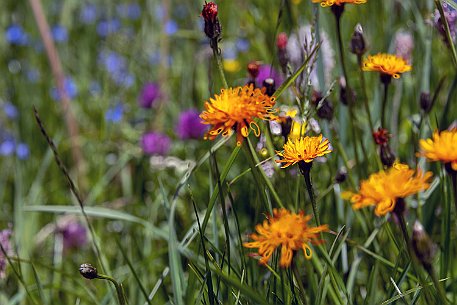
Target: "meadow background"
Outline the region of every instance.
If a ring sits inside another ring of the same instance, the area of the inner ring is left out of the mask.
[[[331,232],[322,235],[325,242],[314,248],[312,260],[305,260],[301,252],[294,259],[294,268],[280,268],[276,255],[267,269],[242,244],[279,202],[291,210],[313,214],[305,183],[297,168],[282,169],[273,161],[276,150],[281,150],[285,139],[266,124],[260,125],[267,138],[250,137],[251,146],[236,147],[234,138],[204,141],[205,127],[198,118],[205,102],[224,87],[208,39],[203,32],[202,1],[64,1],[46,0],[41,3],[61,62],[66,97],[59,95],[51,66],[29,1],[3,0],[0,12],[0,239],[0,304],[118,304],[115,288],[109,281],[83,279],[78,270],[82,263],[92,263],[98,270],[122,283],[129,304],[441,304],[437,287],[417,258],[410,259],[398,224],[391,216],[377,217],[368,209],[355,211],[341,196],[342,191],[355,191],[360,181],[379,169],[379,147],[375,146],[362,99],[365,91],[375,130],[379,125],[383,92],[378,73],[364,73],[365,84],[363,88],[356,55],[349,52],[355,24],[361,23],[369,54],[384,52],[405,56],[413,69],[390,84],[386,118],[391,150],[399,161],[434,172],[431,189],[409,198],[406,219],[410,233],[417,218],[437,246],[432,262],[449,304],[457,304],[456,225],[451,180],[441,165],[417,156],[419,139],[430,137],[434,130],[448,128],[457,117],[456,66],[442,29],[434,0],[369,0],[364,4],[346,6],[342,19],[342,37],[348,77],[357,96],[352,115],[340,96],[340,63],[334,17],[330,10],[307,0],[282,0],[217,1],[222,33],[219,45],[228,86],[242,86],[250,80],[247,65],[256,60],[265,68],[255,81],[260,87],[263,78],[274,76],[278,85],[291,76],[282,72],[276,43],[279,32],[287,33],[290,45],[294,35],[310,37],[309,45],[322,40],[317,56],[299,78],[282,90],[276,107],[300,105],[298,117],[310,134],[322,134],[332,142],[333,152],[313,164],[312,177],[322,223],[328,224]],[[45,128],[54,143],[85,208],[86,219],[78,201],[34,118],[35,106]],[[304,61],[302,40],[288,49],[292,74]],[[320,91],[333,110],[331,117],[316,112],[314,91]],[[456,3],[443,1],[448,16],[451,38],[455,40]],[[421,93],[428,93],[434,101],[432,109],[420,105]],[[302,88],[299,100],[293,87]]]

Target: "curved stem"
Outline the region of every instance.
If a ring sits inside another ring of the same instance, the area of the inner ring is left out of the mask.
[[[127,305],[127,303],[124,290],[122,284],[117,282],[115,279],[109,276],[101,274],[98,274],[97,278],[107,280],[113,283],[116,289],[118,300],[120,305]]]

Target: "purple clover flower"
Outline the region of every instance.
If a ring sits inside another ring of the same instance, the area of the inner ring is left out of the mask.
[[[457,29],[457,11],[452,8],[452,7],[445,3],[443,3],[443,7],[445,18],[446,18],[449,25],[450,33],[453,41],[457,40],[456,39]],[[442,37],[447,43],[446,36],[445,27],[441,19],[440,13],[436,9],[433,15],[433,24],[442,36]]]
[[[12,251],[12,247],[10,241],[10,237],[12,233],[13,232],[9,229],[5,229],[1,231],[0,232],[0,244],[2,247],[5,253],[9,255]],[[7,260],[3,253],[3,251],[0,251],[0,279],[4,279],[6,276],[6,272]]]
[[[87,235],[87,231],[86,227],[79,222],[75,220],[70,220],[60,227],[59,230],[63,237],[63,244],[64,250],[69,250],[74,248],[78,248],[82,247],[86,245],[88,240]]]
[[[203,135],[207,129],[207,125],[203,124],[198,111],[194,109],[190,109],[185,111],[180,114],[179,120],[176,128],[176,132],[179,138],[183,140],[190,139],[200,139]]]
[[[149,132],[142,135],[141,141],[141,146],[145,154],[152,155],[163,155],[161,156],[167,155],[170,149],[171,145],[171,139],[164,134],[156,132]]]
[[[139,98],[139,103],[140,107],[145,108],[150,108],[154,105],[155,101],[161,97],[160,86],[156,83],[151,82],[145,84],[142,89]]]
[[[277,88],[282,84],[283,80],[283,79],[279,72],[277,72],[274,68],[269,65],[261,65],[259,68],[259,73],[256,79],[256,83],[258,87],[263,87],[263,83],[265,79],[270,78],[272,78],[275,82],[275,88]]]

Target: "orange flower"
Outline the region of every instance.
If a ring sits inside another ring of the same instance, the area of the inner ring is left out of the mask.
[[[284,152],[277,151],[277,154],[284,159],[276,160],[277,163],[284,163],[283,168],[293,165],[301,161],[308,163],[312,162],[316,157],[320,157],[333,151],[329,148],[330,144],[328,139],[323,140],[323,136],[319,135],[318,137],[311,137],[307,136],[296,139],[289,139],[284,146]]]
[[[389,75],[396,79],[400,78],[400,74],[406,72],[411,71],[412,67],[402,58],[391,54],[380,53],[376,55],[369,56],[363,61],[363,65],[362,70],[365,71],[375,71],[379,72],[383,74]]]
[[[376,206],[375,213],[378,216],[382,216],[394,210],[397,200],[412,195],[429,188],[429,179],[433,176],[431,172],[422,173],[419,169],[416,173],[405,164],[395,164],[387,171],[381,171],[371,175],[368,179],[361,182],[359,193],[347,192],[343,193],[343,198],[348,199],[352,202],[354,210],[373,205]]]
[[[312,218],[302,212],[296,214],[284,209],[273,209],[273,216],[264,221],[263,224],[256,225],[256,230],[258,234],[254,233],[249,236],[254,241],[245,243],[242,245],[247,248],[258,248],[258,254],[261,256],[260,263],[267,264],[275,249],[281,247],[280,267],[286,267],[290,266],[293,256],[293,252],[303,248],[305,258],[310,259],[312,256],[312,250],[308,243],[315,244],[319,242],[318,237],[318,233],[328,231],[328,225],[323,225],[316,227],[308,227],[308,221]]]
[[[439,132],[435,131],[432,139],[421,139],[419,143],[421,150],[418,156],[423,156],[432,161],[440,161],[444,163],[450,163],[452,170],[457,171],[457,128],[452,130],[447,130]]]
[[[336,5],[340,6],[346,3],[355,4],[361,4],[366,3],[366,0],[312,0],[313,3],[320,3],[322,7],[326,7],[334,5]]]
[[[243,87],[230,88],[221,90],[221,94],[214,97],[205,102],[205,109],[200,116],[204,124],[212,125],[211,128],[203,138],[213,140],[220,134],[225,137],[230,135],[235,128],[237,135],[237,146],[241,145],[243,137],[247,137],[249,133],[249,129],[253,130],[256,136],[260,136],[260,128],[254,120],[256,118],[266,120],[270,120],[275,118],[273,107],[276,99],[265,94],[264,91],[253,87],[253,85],[247,85]]]

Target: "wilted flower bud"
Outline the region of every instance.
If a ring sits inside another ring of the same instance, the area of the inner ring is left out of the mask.
[[[217,5],[213,2],[208,3],[205,1],[201,15],[203,18],[205,23],[204,30],[205,33],[208,38],[217,40],[220,36],[221,32],[222,29],[217,16],[218,14],[218,9]]]
[[[323,99],[322,93],[318,91],[314,91],[312,95],[311,101],[313,105],[317,108],[317,114],[319,118],[324,119],[331,121],[332,120],[334,111],[333,110],[333,105],[327,98]]]
[[[379,127],[377,131],[375,132],[373,132],[373,137],[377,145],[385,145],[388,143],[389,139],[391,136],[388,131],[389,130]]]
[[[87,279],[94,279],[98,277],[97,269],[90,264],[86,263],[85,263],[80,266],[79,271],[82,276]]]
[[[274,93],[276,89],[275,86],[275,82],[273,78],[268,78],[264,80],[262,85],[266,88],[266,90],[265,94],[269,95],[267,96],[272,96]]]
[[[366,52],[366,44],[365,39],[363,33],[363,29],[361,25],[357,24],[355,27],[351,40],[350,47],[350,51],[354,54],[361,56]]]
[[[432,107],[432,103],[430,95],[430,93],[426,92],[422,92],[420,96],[420,107],[425,113],[429,113]]]
[[[432,265],[434,257],[437,251],[437,246],[432,241],[428,235],[425,231],[421,223],[417,219],[414,224],[412,236],[412,246],[418,260],[423,264],[424,268],[428,270]]]

